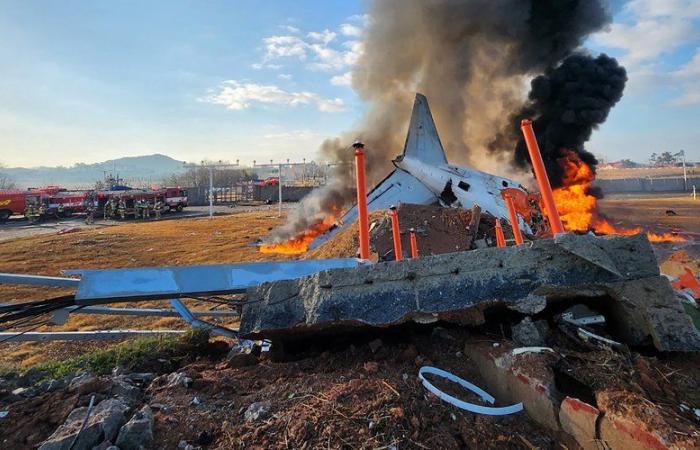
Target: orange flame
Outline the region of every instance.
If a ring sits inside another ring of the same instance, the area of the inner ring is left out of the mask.
[[[597,198],[590,194],[590,184],[595,180],[595,175],[590,167],[580,159],[575,152],[565,150],[565,154],[559,159],[560,166],[564,169],[563,186],[553,190],[555,202],[564,227],[568,231],[580,232],[593,231],[597,234],[611,234],[632,235],[641,232],[641,227],[631,228],[617,227],[612,224],[598,211]],[[677,242],[686,241],[684,237],[670,233],[658,233],[646,232],[648,239],[653,242]]]
[[[336,222],[335,215],[327,215],[324,219],[320,220],[310,227],[309,229],[305,230],[295,237],[287,241],[276,243],[262,244],[259,248],[259,252],[264,253],[293,254],[305,253],[313,240],[318,236],[324,233],[332,227]]]

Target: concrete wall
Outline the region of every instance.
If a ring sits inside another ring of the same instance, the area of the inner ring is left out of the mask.
[[[607,180],[597,179],[593,185],[602,189],[604,193],[625,193],[648,192],[682,192],[686,191],[683,177],[674,177],[670,178],[634,178]],[[697,189],[700,189],[700,176],[687,177],[687,191],[692,191],[692,186],[695,185]]]

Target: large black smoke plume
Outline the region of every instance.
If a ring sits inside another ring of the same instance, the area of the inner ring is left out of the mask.
[[[509,118],[525,104],[524,92],[527,80],[555,66],[576,50],[587,36],[608,24],[610,17],[603,0],[376,0],[369,3],[369,22],[364,41],[364,52],[352,72],[353,88],[369,106],[367,115],[351,130],[338,138],[324,142],[321,151],[326,159],[346,162],[338,166],[331,183],[307,198],[285,226],[275,234],[278,239],[288,238],[308,227],[311,222],[328,213],[331,207],[344,207],[352,203],[354,197],[351,141],[361,138],[367,145],[368,183],[374,183],[386,175],[392,158],[401,152],[414,93],[421,92],[427,96],[449,160],[486,170],[511,166],[514,140],[508,139]],[[497,133],[511,146],[498,152],[489,151]]]
[[[597,162],[595,156],[584,148],[584,143],[590,139],[592,131],[606,120],[610,110],[621,98],[627,78],[625,69],[619,65],[615,59],[603,54],[595,58],[582,54],[575,54],[566,58],[560,65],[546,70],[544,74],[532,79],[528,103],[514,116],[511,128],[499,137],[492,147],[498,152],[516,142],[514,157],[514,163],[523,168],[530,164],[528,153],[519,126],[522,118],[534,118],[533,126],[552,187],[556,188],[562,185],[563,169],[558,161],[563,155],[564,149],[575,152],[582,161],[592,168],[594,172]]]

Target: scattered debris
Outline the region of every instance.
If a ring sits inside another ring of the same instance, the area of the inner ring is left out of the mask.
[[[461,409],[480,414],[490,415],[494,415],[498,416],[512,414],[523,410],[523,404],[519,403],[505,407],[486,407],[466,402],[451,396],[438,389],[425,378],[425,374],[433,374],[447,379],[479,395],[484,402],[491,404],[495,404],[495,398],[477,386],[450,373],[434,367],[424,366],[419,371],[419,376],[425,388],[443,400]]]
[[[170,387],[178,386],[182,386],[187,388],[191,386],[193,380],[187,376],[184,372],[174,372],[169,374],[166,380],[167,386]]]
[[[250,405],[245,411],[244,416],[246,422],[253,422],[262,419],[264,419],[269,416],[270,408],[270,402],[255,402]]]
[[[521,345],[533,347],[534,346],[544,346],[546,343],[546,335],[548,327],[546,321],[541,320],[534,323],[530,317],[525,317],[520,323],[512,327],[513,340]]]

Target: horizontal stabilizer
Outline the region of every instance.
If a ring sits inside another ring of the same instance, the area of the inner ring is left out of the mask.
[[[386,178],[368,193],[367,197],[368,207],[368,212],[387,209],[392,205],[397,205],[400,203],[423,204],[430,204],[435,203],[437,199],[435,195],[417,179],[408,173],[400,169],[396,169]],[[345,213],[341,220],[343,225],[319,237],[313,241],[309,247],[311,249],[315,248],[325,242],[347,226],[353,223],[357,220],[357,207],[355,205]]]

